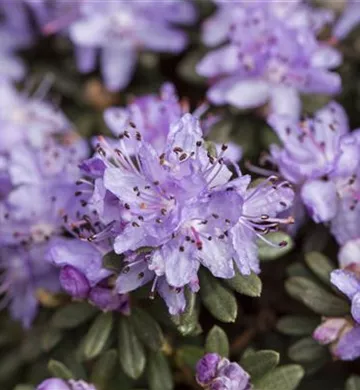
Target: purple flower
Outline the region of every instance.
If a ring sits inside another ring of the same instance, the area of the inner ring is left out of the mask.
[[[217,353],[208,353],[197,363],[196,370],[196,379],[200,386],[212,390],[249,390],[251,387],[249,374],[244,371],[237,363],[231,363],[228,359],[222,358]]]
[[[8,305],[12,317],[21,321],[25,327],[29,327],[37,312],[39,296],[42,290],[52,293],[60,291],[58,270],[46,260],[48,250],[63,233],[63,217],[65,213],[71,213],[74,208],[71,201],[76,191],[75,181],[79,178],[80,171],[77,166],[81,158],[87,156],[87,145],[67,127],[63,127],[64,123],[69,124],[62,114],[40,100],[27,98],[16,93],[9,87],[9,101],[1,101],[0,119],[2,127],[0,145],[0,175],[2,187],[0,201],[0,221],[1,267],[3,271],[2,290],[5,296],[3,303]]]
[[[341,268],[349,270],[354,272],[360,274],[360,237],[352,240],[347,241],[341,248],[339,254],[339,264]]]
[[[116,138],[125,131],[129,126],[134,125],[147,143],[148,141],[156,151],[164,151],[168,135],[171,124],[181,119],[184,114],[188,112],[188,104],[178,98],[174,85],[169,83],[164,83],[161,87],[158,95],[147,95],[136,98],[125,108],[110,108],[105,111],[104,118],[107,125]],[[209,117],[202,118],[201,125],[204,135],[207,135],[213,125],[219,118]],[[241,148],[237,145],[230,143],[227,153],[231,153],[231,157],[235,162],[241,159]],[[207,108],[207,105],[202,105],[197,108],[193,114],[196,117],[200,118]],[[221,151],[221,145],[216,144],[219,154]]]
[[[356,27],[360,22],[360,5],[358,1],[352,0],[347,0],[346,7],[340,17],[336,24],[333,30],[333,34],[335,38],[342,39],[346,37],[354,27]]]
[[[46,243],[30,246],[32,247],[10,246],[6,246],[2,245],[0,249],[0,267],[2,271],[1,281],[0,285],[1,291],[4,295],[1,304],[3,307],[8,306],[12,318],[21,322],[24,327],[29,328],[38,310],[38,298],[37,294],[41,291],[45,291],[53,293],[58,292],[60,289],[57,270],[44,260],[46,252]]]
[[[259,272],[256,240],[260,238],[271,245],[284,245],[270,243],[263,235],[284,223],[291,223],[293,218],[279,219],[275,215],[291,206],[293,192],[285,182],[277,183],[272,177],[255,188],[248,188],[250,177],[238,174],[238,178],[230,181],[232,174],[226,165],[226,144],[218,156],[211,156],[205,148],[198,120],[189,114],[185,114],[180,120],[171,124],[163,152],[157,153],[153,147],[143,139],[141,133],[131,126],[119,135],[118,145],[110,144],[100,137],[97,152],[106,167],[104,171],[103,182],[104,188],[118,199],[117,207],[121,228],[114,239],[114,251],[120,254],[134,253],[129,257],[129,263],[117,280],[116,288],[119,293],[129,292],[154,278],[152,292],[156,288],[167,303],[172,314],[183,310],[185,303],[183,289],[186,284],[194,291],[199,289],[197,273],[200,265],[207,267],[216,277],[229,278],[234,277],[233,259],[241,273]],[[147,253],[136,255],[144,247],[151,247]],[[114,221],[118,218],[113,211]]]
[[[344,294],[351,300],[351,312],[355,325],[343,335],[342,334],[335,350],[336,355],[343,360],[353,360],[360,356],[360,344],[359,340],[360,330],[360,279],[356,273],[346,270],[336,270],[331,273],[331,282]]]
[[[2,130],[0,137],[0,153],[9,153],[15,145],[19,143],[28,143],[37,148],[44,146],[49,137],[57,135],[64,137],[64,142],[72,142],[77,137],[72,130],[72,125],[60,110],[44,100],[44,95],[48,92],[50,80],[45,79],[33,96],[29,97],[24,93],[19,93],[10,83],[4,82],[0,83],[1,92],[3,97],[0,102],[0,123]]]
[[[326,43],[317,41],[316,34],[325,23],[332,20],[332,14],[327,11],[316,11],[300,1],[288,3],[254,1],[256,2],[218,2],[218,12],[205,23],[203,39],[206,45],[213,46],[224,43],[220,48],[214,49],[201,60],[197,67],[198,74],[213,80],[207,95],[211,102],[217,105],[228,103],[243,109],[259,107],[269,101],[273,112],[298,117],[301,110],[300,93],[318,93],[331,95],[339,92],[341,88],[340,76],[328,70],[341,64],[341,54]]]
[[[268,160],[277,166],[283,177],[298,187],[301,198],[315,222],[334,221],[332,229],[339,241],[343,241],[335,231],[343,229],[345,220],[352,220],[353,231],[357,230],[356,219],[358,195],[356,175],[360,166],[360,143],[357,135],[357,131],[350,133],[346,115],[341,106],[333,102],[315,114],[313,118],[308,118],[300,123],[296,120],[287,116],[277,115],[270,116],[269,122],[276,132],[283,144],[283,148],[277,145],[271,145],[271,155]]]
[[[84,381],[80,380],[78,381],[74,380],[70,380],[66,381],[61,379],[55,378],[51,378],[44,381],[38,386],[36,390],[96,390],[96,388],[91,384],[89,384]]]
[[[135,68],[138,53],[141,49],[150,50],[154,52],[166,52],[179,53],[184,49],[187,43],[186,34],[176,27],[176,24],[189,24],[194,22],[196,17],[194,8],[190,2],[177,0],[166,2],[149,1],[145,2],[116,0],[111,2],[93,1],[76,2],[70,11],[65,9],[58,17],[45,27],[45,31],[55,31],[69,25],[68,31],[71,39],[76,46],[76,52],[78,67],[82,72],[92,71],[96,66],[96,59],[97,51],[101,48],[101,68],[105,83],[109,90],[117,90],[125,88],[130,81]]]

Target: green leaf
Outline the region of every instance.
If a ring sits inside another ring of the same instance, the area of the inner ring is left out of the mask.
[[[66,380],[73,379],[74,379],[74,376],[70,369],[65,366],[62,362],[55,360],[50,360],[48,364],[48,369],[51,374],[55,377]]]
[[[328,354],[327,347],[321,345],[312,338],[311,337],[307,337],[299,340],[295,343],[289,348],[288,353],[289,358],[298,363],[306,363],[324,359]]]
[[[234,290],[242,294],[252,297],[260,297],[262,289],[262,284],[261,279],[254,273],[249,274],[251,275],[245,276],[238,272],[237,271],[235,277],[225,280],[225,283]]]
[[[143,372],[145,367],[146,361],[145,353],[143,345],[137,337],[135,332],[128,318],[122,317],[119,322],[118,337],[118,346],[119,360],[122,367],[125,373],[131,378],[136,379],[140,377]]]
[[[347,379],[345,387],[345,390],[360,390],[360,377],[355,375],[352,375]]]
[[[48,327],[44,332],[42,336],[41,345],[42,349],[46,352],[48,352],[52,349],[59,343],[62,338],[63,334],[61,330],[52,327]]]
[[[250,375],[253,380],[259,379],[275,368],[278,365],[280,356],[277,352],[270,350],[263,350],[261,351],[249,353],[241,359],[241,365]]]
[[[160,350],[164,342],[164,339],[162,331],[159,325],[156,320],[145,311],[135,307],[132,311],[130,318],[130,321],[134,327],[136,333],[138,338],[143,342],[143,344],[154,351]]]
[[[90,328],[83,341],[83,355],[85,359],[89,360],[94,358],[100,354],[103,350],[109,338],[112,329],[113,321],[113,316],[111,312],[103,313],[98,316],[93,323]]]
[[[195,367],[198,361],[203,357],[204,353],[204,348],[198,346],[192,345],[184,345],[177,350],[175,359],[178,366],[182,367],[184,365],[189,367],[194,373],[195,371]]]
[[[56,311],[51,320],[52,325],[57,328],[64,329],[70,329],[75,328],[91,319],[98,311],[98,309],[92,306],[87,303],[72,303],[68,305],[63,307]]]
[[[278,322],[276,326],[278,331],[284,334],[294,336],[300,336],[311,335],[316,328],[320,323],[320,318],[315,317],[303,316],[289,315],[281,318]]]
[[[100,356],[92,370],[91,381],[95,386],[97,390],[106,390],[108,385],[110,381],[113,376],[117,363],[117,350],[111,349],[100,355]]]
[[[183,336],[194,335],[201,333],[201,327],[198,321],[199,311],[199,303],[197,299],[197,294],[192,292],[188,289],[185,290],[186,304],[186,308],[184,312],[178,315],[171,316],[172,321],[176,324],[178,330]]]
[[[15,375],[18,370],[23,364],[22,360],[19,357],[19,352],[20,351],[16,350],[4,354],[0,361],[0,381],[8,380],[11,376]]]
[[[20,384],[16,386],[13,390],[35,390],[34,386],[32,385],[24,384]]]
[[[308,266],[312,271],[321,281],[330,286],[332,285],[330,281],[330,273],[334,270],[334,266],[328,258],[322,254],[318,252],[311,252],[306,254],[305,255],[305,261]]]
[[[294,298],[302,302],[316,313],[327,316],[342,316],[349,313],[349,305],[345,300],[330,293],[309,279],[302,277],[293,277],[286,281],[285,286],[288,293]]]
[[[203,267],[200,271],[200,294],[203,304],[215,318],[223,322],[235,322],[237,315],[237,303],[234,294],[227,289],[214,277],[206,270]]]
[[[261,261],[268,261],[275,260],[288,253],[293,249],[294,243],[290,235],[284,232],[277,232],[273,233],[266,234],[266,238],[276,244],[287,243],[282,246],[271,247],[263,241],[259,239],[258,244],[259,257]]]
[[[108,269],[117,273],[120,273],[123,267],[124,261],[124,256],[122,255],[118,255],[113,251],[104,255],[102,260],[102,264],[104,268]]]
[[[151,352],[149,356],[148,363],[147,372],[149,388],[151,390],[172,390],[174,387],[173,376],[167,359],[161,351],[156,352]]]
[[[215,325],[209,332],[206,339],[205,346],[205,351],[209,353],[217,353],[221,356],[224,357],[228,357],[229,355],[229,341],[227,336],[223,329]]]
[[[254,388],[257,390],[295,390],[299,384],[304,375],[304,371],[302,367],[298,365],[287,365],[275,369],[275,370],[269,373],[259,380],[254,382]]]

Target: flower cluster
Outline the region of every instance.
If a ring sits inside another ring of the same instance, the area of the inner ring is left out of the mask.
[[[342,293],[346,295],[351,302],[351,308],[352,320],[344,318],[332,318],[328,319],[315,330],[313,337],[323,344],[333,344],[332,351],[335,356],[343,360],[354,360],[360,356],[360,277],[358,265],[359,261],[355,264],[358,267],[352,272],[351,266],[344,269],[340,269],[336,270],[331,273],[331,281]]]
[[[125,293],[153,280],[152,293],[156,288],[167,303],[172,314],[180,312],[185,308],[184,286],[196,292],[199,288],[197,274],[200,264],[206,267],[218,278],[232,278],[235,274],[234,262],[241,273],[259,272],[256,241],[259,237],[270,245],[281,246],[286,243],[271,243],[264,236],[267,232],[276,230],[280,224],[293,223],[292,217],[280,219],[275,216],[291,206],[293,193],[287,182],[271,177],[256,187],[249,187],[250,177],[238,171],[235,179],[227,164],[237,168],[227,160],[225,144],[218,155],[211,155],[206,148],[199,120],[190,114],[186,114],[171,124],[165,141],[160,149],[155,149],[151,143],[146,141],[147,135],[141,133],[141,119],[139,129],[136,123],[124,120],[124,115],[116,116],[116,111],[111,111],[112,129],[117,118],[118,141],[109,142],[103,137],[98,137],[97,153],[93,158],[83,163],[83,167],[91,177],[95,178],[93,194],[89,203],[96,206],[96,210],[104,225],[104,230],[88,238],[93,243],[113,234],[115,253],[126,255],[128,264],[117,279],[116,286],[117,293]]]
[[[245,371],[236,363],[231,362],[227,359],[222,357],[215,353],[208,353],[197,363],[196,370],[196,378],[199,385],[205,389],[210,390],[251,390],[250,375]]]
[[[284,146],[272,145],[267,160],[278,168],[282,176],[296,187],[302,201],[315,222],[331,222],[331,230],[341,245],[348,240],[359,237],[360,233],[358,219],[360,210],[359,199],[360,190],[359,186],[360,158],[360,133],[358,129],[350,133],[347,117],[342,107],[335,102],[331,102],[325,107],[318,111],[313,117],[309,117],[299,122],[288,116],[280,115],[273,115],[269,117],[269,122]]]
[[[77,381],[73,380],[66,381],[61,379],[53,378],[51,378],[44,381],[38,386],[36,390],[96,390],[96,388],[91,384],[89,384],[81,380]]]
[[[301,110],[299,94],[317,93],[333,95],[341,90],[341,81],[339,75],[329,70],[338,66],[341,62],[341,54],[328,44],[317,39],[317,34],[325,24],[334,20],[331,11],[313,9],[302,0],[288,2],[268,1],[242,1],[230,2],[216,1],[218,9],[214,16],[205,22],[203,32],[203,42],[211,47],[223,44],[220,48],[216,48],[206,55],[196,67],[199,74],[212,80],[212,84],[207,93],[209,100],[216,105],[228,103],[243,109],[259,107],[270,100],[272,112],[298,117]]]
[[[0,137],[0,178],[1,182],[0,213],[0,244],[2,277],[1,288],[4,294],[3,304],[9,304],[13,318],[21,320],[24,326],[29,326],[36,314],[38,303],[38,294],[43,290],[55,292],[60,288],[56,269],[45,260],[48,246],[56,236],[62,234],[62,223],[61,214],[63,209],[68,207],[75,187],[74,182],[78,176],[77,163],[88,155],[87,144],[74,133],[68,120],[50,104],[43,100],[41,87],[32,97],[19,93],[9,84],[4,82],[1,86],[5,99],[1,99],[0,112],[0,121],[2,129]]]
[[[196,13],[190,1],[175,0],[163,2],[151,1],[131,1],[117,0],[108,2],[84,0],[67,3],[61,2],[51,5],[42,2],[42,14],[47,15],[48,22],[44,24],[43,31],[47,34],[65,30],[75,45],[77,63],[80,72],[89,72],[95,70],[97,53],[101,51],[101,71],[107,88],[114,91],[125,88],[129,83],[134,72],[138,54],[140,50],[150,50],[154,52],[161,52],[180,53],[187,44],[186,34],[177,27],[178,24],[192,24],[196,18]]]

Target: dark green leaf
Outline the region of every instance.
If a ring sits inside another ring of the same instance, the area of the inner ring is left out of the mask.
[[[210,353],[211,352],[218,353],[220,356],[227,357],[229,356],[229,343],[228,338],[226,334],[221,328],[217,326],[213,326],[213,327],[209,332],[206,339],[205,347],[205,351]]]
[[[106,390],[109,382],[110,382],[113,376],[115,369],[117,365],[117,350],[111,349],[100,355],[100,356],[92,370],[91,381],[96,387],[97,390]]]
[[[118,339],[118,350],[120,363],[125,373],[131,378],[136,379],[140,377],[143,372],[145,367],[146,361],[145,353],[143,345],[137,337],[135,332],[128,318],[122,317],[119,322]]]
[[[68,329],[75,328],[91,319],[98,311],[96,308],[86,303],[72,303],[63,307],[56,311],[54,315],[51,320],[53,326],[62,329]]]
[[[334,270],[334,266],[328,258],[322,254],[318,252],[310,252],[305,255],[305,260],[308,266],[321,281],[331,286],[330,277],[330,273]]]
[[[44,332],[41,342],[41,346],[44,351],[48,352],[57,345],[60,341],[63,335],[61,331],[62,330],[56,329],[58,328],[48,327]]]
[[[151,390],[171,390],[174,388],[174,384],[172,374],[167,359],[161,351],[156,352],[151,352],[149,356],[148,363],[147,372],[149,388]]]
[[[345,390],[360,390],[360,377],[355,375],[353,375],[347,379],[345,387]]]
[[[227,289],[214,277],[206,270],[203,267],[200,271],[200,294],[204,305],[215,318],[223,322],[235,322],[237,315],[237,303],[234,294]]]
[[[298,365],[287,365],[275,369],[275,370],[269,373],[259,380],[254,382],[254,386],[256,390],[295,390],[299,384],[304,375],[304,371],[302,367]]]
[[[300,340],[295,343],[289,348],[288,352],[289,358],[298,363],[306,363],[322,359],[328,355],[327,348],[321,345],[312,338],[308,337]]]
[[[14,389],[15,390],[35,390],[34,386],[25,384],[21,384],[17,385]]]
[[[113,320],[113,316],[111,312],[103,313],[98,316],[91,326],[83,341],[83,350],[84,358],[89,360],[94,358],[99,355],[102,351],[107,342],[111,332],[112,328]]]
[[[246,276],[242,275],[237,271],[235,278],[225,280],[225,283],[234,290],[242,294],[252,297],[260,297],[262,289],[262,284],[261,279],[254,273],[249,274],[251,275]]]
[[[113,251],[104,255],[103,260],[102,258],[102,263],[104,267],[105,268],[115,272],[118,273],[122,270],[124,261],[123,263],[124,256],[117,254]]]
[[[48,369],[51,374],[55,377],[66,380],[72,379],[74,378],[73,374],[63,363],[56,360],[50,360],[48,364]]]
[[[273,233],[266,234],[266,238],[276,244],[279,244],[283,242],[288,244],[280,246],[272,247],[267,244],[263,241],[259,239],[258,242],[259,257],[261,261],[266,261],[275,260],[288,253],[293,249],[294,243],[290,235],[284,232],[277,232]]]
[[[138,308],[134,308],[131,313],[130,320],[131,324],[133,325],[138,338],[143,342],[145,346],[155,351],[160,350],[164,342],[164,338],[159,324],[155,321],[153,317],[149,315],[146,311]]]
[[[185,336],[190,335],[195,335],[201,332],[201,328],[198,322],[199,306],[197,298],[197,294],[193,293],[188,290],[185,291],[186,301],[186,308],[183,314],[176,315],[171,317],[173,321],[176,325],[178,330],[181,334]]]
[[[307,278],[299,277],[293,277],[286,281],[285,286],[289,294],[294,298],[299,300],[315,312],[327,316],[342,316],[349,313],[349,305],[344,299],[337,297]]]
[[[1,358],[0,363],[0,381],[3,381],[8,379],[17,372],[20,367],[21,367],[23,363],[19,357],[19,353],[16,349],[16,351],[12,351],[6,354]]]
[[[277,366],[279,362],[279,355],[277,352],[270,350],[263,350],[257,352],[249,353],[241,359],[241,365],[250,375],[253,380],[259,379],[265,375]]]
[[[277,329],[282,333],[293,336],[300,336],[311,335],[320,322],[320,318],[314,317],[303,316],[289,315],[290,316],[285,316],[280,319],[277,324]]]
[[[185,345],[183,346],[177,350],[176,355],[176,359],[177,365],[181,367],[185,365],[192,369],[193,372],[195,372],[195,367],[197,363],[202,357],[204,354],[204,348],[192,345]]]

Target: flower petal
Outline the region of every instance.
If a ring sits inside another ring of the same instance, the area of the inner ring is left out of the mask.
[[[342,360],[353,360],[360,356],[360,326],[356,326],[344,335],[340,340],[335,351],[336,355]]]
[[[313,180],[305,183],[301,190],[301,196],[304,203],[309,213],[315,222],[318,223],[328,221],[335,217],[337,210],[338,202],[335,184],[330,181]]]
[[[254,108],[258,107],[266,103],[270,96],[271,91],[271,87],[267,82],[263,80],[248,80],[240,81],[231,86],[229,84],[229,88],[225,95],[225,100],[230,104],[241,109],[245,109]]]
[[[352,272],[344,270],[335,270],[331,272],[331,282],[343,293],[351,300],[360,290],[360,282]]]

